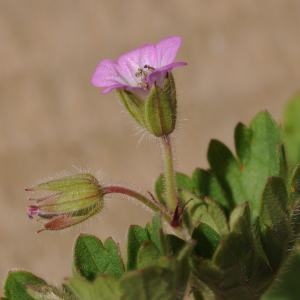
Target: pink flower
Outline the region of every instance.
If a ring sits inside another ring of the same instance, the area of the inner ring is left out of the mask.
[[[122,55],[116,60],[112,60],[106,59],[100,62],[92,78],[92,83],[94,86],[102,88],[102,93],[107,93],[115,89],[135,90],[144,91],[148,91],[155,82],[159,82],[174,68],[186,65],[186,62],[174,62],[178,50],[181,44],[181,37],[174,36],[162,40],[156,44],[147,44],[143,46]]]

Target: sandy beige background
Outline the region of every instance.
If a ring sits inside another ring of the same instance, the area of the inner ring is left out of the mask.
[[[105,212],[86,224],[58,233],[45,232],[37,235],[38,225],[28,219],[25,212],[27,203],[24,187],[44,178],[48,178],[61,172],[73,172],[77,169],[92,170],[106,183],[122,183],[145,191],[150,190],[162,164],[157,143],[146,137],[138,144],[140,136],[136,127],[122,110],[114,93],[104,96],[90,84],[90,78],[98,61],[104,58],[114,58],[123,52],[147,42],[155,42],[164,37],[175,34],[183,37],[183,45],[178,57],[189,62],[188,67],[176,70],[175,76],[177,82],[180,106],[179,129],[176,134],[176,163],[179,170],[190,172],[196,166],[206,166],[206,150],[210,137],[218,138],[232,146],[232,134],[234,125],[239,121],[247,122],[258,110],[267,109],[278,119],[285,100],[300,88],[300,0],[179,0],[166,1],[150,0],[97,0],[0,0],[0,224],[0,279],[2,283],[9,268],[27,269],[56,283],[71,271],[73,241],[81,231],[95,234],[102,238],[112,236],[124,246],[127,228],[130,223],[144,224],[150,219],[151,214],[132,202],[124,199],[114,198],[107,201]]]

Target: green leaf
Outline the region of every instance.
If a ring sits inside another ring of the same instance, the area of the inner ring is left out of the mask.
[[[227,234],[228,230],[227,220],[221,208],[215,202],[210,199],[206,198],[207,199],[202,199],[191,193],[187,191],[183,191],[180,196],[185,206],[184,213],[184,220],[188,227],[191,231],[201,223],[204,223],[208,225],[213,229],[219,234],[222,235]]]
[[[262,300],[300,300],[300,287],[299,283],[300,267],[300,255],[298,250],[296,254],[291,256],[287,265],[282,268],[283,270],[279,275],[277,280],[262,298]]]
[[[183,299],[189,275],[189,270],[187,260],[193,248],[193,244],[187,244],[180,252],[177,258],[168,258],[166,257],[162,258],[158,261],[156,266],[152,266],[139,270],[129,272],[125,274],[120,283],[122,294],[121,300],[133,300],[137,299],[142,300],[159,300],[161,299],[166,300]]]
[[[176,181],[177,188],[180,190],[187,190],[191,192],[192,192],[194,188],[194,184],[192,180],[186,175],[182,173],[178,172],[177,172],[175,177]],[[155,183],[155,190],[157,198],[158,198],[161,203],[166,204],[166,201],[164,193],[165,192],[164,181],[164,176],[162,173],[157,179]]]
[[[46,282],[42,279],[36,276],[31,273],[24,271],[11,271],[9,273],[4,286],[5,296],[6,297],[10,300],[34,300],[34,298],[28,294],[27,289],[30,286],[42,286],[46,285]]]
[[[219,245],[214,255],[213,260],[215,264],[219,267],[224,270],[231,268],[236,265],[239,265],[242,260],[246,257],[249,251],[253,251],[251,243],[251,234],[250,211],[248,203],[244,203],[236,207],[233,211],[230,217],[230,232],[222,241]]]
[[[137,299],[142,300],[158,300],[162,299],[166,300],[181,299],[176,295],[176,291],[177,287],[174,284],[172,279],[174,276],[173,270],[155,266],[145,269],[141,270],[133,271],[129,273],[122,279],[121,284],[122,296],[122,300],[133,300]]]
[[[121,299],[121,295],[119,285],[119,280],[114,277],[104,275],[97,277],[92,283],[78,276],[76,276],[68,280],[66,284],[75,295],[81,300],[117,300]]]
[[[131,225],[128,232],[127,253],[128,258],[127,259],[127,270],[133,270],[137,268],[137,259],[138,251],[143,242],[149,240],[148,231],[145,229],[137,225]]]
[[[258,216],[261,195],[268,178],[272,176],[286,176],[286,165],[284,152],[278,127],[275,122],[267,112],[261,112],[252,120],[249,129],[242,124],[238,124],[235,130],[235,141],[237,156],[237,160],[229,149],[225,145],[220,142],[215,140],[211,141],[208,151],[208,159],[213,172],[216,176],[222,188],[225,192],[227,201],[238,204],[247,201],[250,203],[254,217]]]
[[[151,223],[148,223],[146,226],[147,232],[148,230],[148,235],[150,239],[154,244],[159,251],[160,254],[162,255],[166,254],[166,251],[165,246],[166,248],[165,241],[162,226],[161,220],[161,216],[157,214],[153,217],[153,218]]]
[[[214,252],[213,259],[209,260],[198,257],[193,259],[193,273],[195,277],[195,288],[200,288],[203,281],[214,293],[216,298],[238,300],[238,299],[257,300],[269,284],[272,279],[272,275],[270,270],[258,254],[254,245],[254,240],[252,236],[250,211],[248,203],[244,203],[235,208],[230,217],[230,233],[222,238]]]
[[[192,177],[194,188],[194,193],[199,197],[204,198],[202,197],[207,197],[212,199],[225,208],[229,211],[232,208],[233,204],[231,199],[226,197],[226,194],[216,177],[211,171],[204,170],[199,168],[197,168],[193,173]]]
[[[229,149],[221,142],[216,140],[212,140],[209,145],[208,152],[207,154],[209,163],[221,186],[224,191],[229,203],[239,203],[245,200],[245,192],[241,184],[240,179],[240,169],[238,164],[235,158]]]
[[[141,245],[138,250],[137,259],[137,268],[144,268],[146,267],[154,264],[160,256],[160,253],[156,246],[155,246],[153,242],[149,241],[144,241]]]
[[[192,269],[194,277],[193,278],[193,287],[194,289],[203,291],[203,282],[209,287],[210,287],[217,295],[220,291],[218,287],[219,285],[221,289],[221,284],[224,277],[224,272],[219,268],[210,260],[199,257],[194,257],[193,261],[192,262]]]
[[[289,196],[292,206],[296,201],[300,200],[300,164],[299,164],[293,169],[289,186]]]
[[[234,132],[235,139],[235,143],[236,153],[242,165],[246,163],[250,158],[251,160],[251,141],[253,134],[252,130],[241,123],[238,123],[235,129],[235,134]]]
[[[89,235],[81,234],[78,238],[75,245],[74,254],[74,265],[76,269],[81,275],[87,279],[92,281],[99,275],[105,274],[114,276],[119,277],[123,274],[124,270],[124,266],[122,260],[120,256],[118,245],[110,238],[105,241],[104,244],[97,238],[95,236]]]
[[[275,271],[279,266],[287,253],[287,246],[291,236],[291,229],[289,223],[288,198],[285,185],[282,179],[278,177],[271,177],[268,181],[263,193],[260,211],[260,227],[263,246],[272,267]]]
[[[292,167],[296,164],[300,162],[300,95],[297,95],[291,99],[287,104],[284,111],[283,120],[283,124],[282,129],[283,137],[286,148],[288,161],[290,166]]]
[[[171,234],[167,234],[166,236],[167,254],[171,256],[177,256],[181,250],[182,250],[186,243],[184,240],[176,236]]]
[[[202,257],[205,258],[211,258],[220,241],[220,235],[214,230],[211,227],[204,223],[202,223],[196,228],[195,228],[192,234],[192,239],[197,241],[197,243],[195,247],[195,251],[197,255]]]

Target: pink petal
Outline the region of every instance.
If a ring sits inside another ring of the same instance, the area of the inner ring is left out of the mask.
[[[100,63],[96,68],[96,70],[93,75],[92,78],[92,83],[94,86],[101,87],[110,87],[113,85],[122,84],[120,85],[125,85],[128,83],[120,75],[117,70],[117,66],[115,62],[111,60],[104,60],[100,62]]]
[[[181,44],[181,38],[177,36],[173,36],[165,39],[159,42],[156,46],[156,50],[158,63],[157,67],[162,67],[166,65],[171,64],[174,60]]]
[[[147,79],[149,84],[152,85],[155,81],[160,79],[165,76],[166,73],[171,71],[171,70],[175,68],[180,67],[187,65],[187,63],[183,62],[175,62],[170,64],[169,64],[158,69],[149,74],[148,79]]]
[[[138,83],[137,79],[135,75],[139,68],[143,68],[146,64],[147,65],[155,66],[157,61],[156,52],[156,48],[152,45],[148,45],[148,44],[141,47],[124,54],[117,59],[117,70],[120,75],[126,80],[129,85],[133,87],[137,87]]]

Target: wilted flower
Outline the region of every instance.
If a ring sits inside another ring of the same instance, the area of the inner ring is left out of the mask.
[[[156,44],[148,44],[122,55],[116,60],[111,60],[105,59],[98,65],[92,79],[92,83],[96,86],[102,88],[102,93],[107,93],[115,89],[119,92],[121,100],[127,110],[138,123],[152,134],[158,137],[166,136],[174,130],[176,122],[176,117],[177,105],[175,84],[171,72],[174,68],[186,65],[186,62],[174,62],[178,50],[181,44],[181,37],[174,36],[162,40]]]
[[[150,89],[154,82],[160,81],[174,68],[186,65],[186,62],[174,62],[178,50],[181,44],[181,37],[174,36],[162,40],[156,44],[147,44],[122,55],[116,60],[105,59],[99,63],[92,78],[93,85],[102,88],[103,93],[107,93],[114,89],[139,90],[146,91]]]
[[[95,177],[89,174],[78,174],[39,184],[25,190],[36,192],[46,192],[46,195],[34,199],[30,197],[30,200],[35,202],[35,204],[29,206],[27,210],[28,216],[31,218],[37,217],[35,218],[47,221],[39,232],[45,230],[58,230],[66,228],[79,223],[98,213],[103,207],[103,196],[102,189]]]

